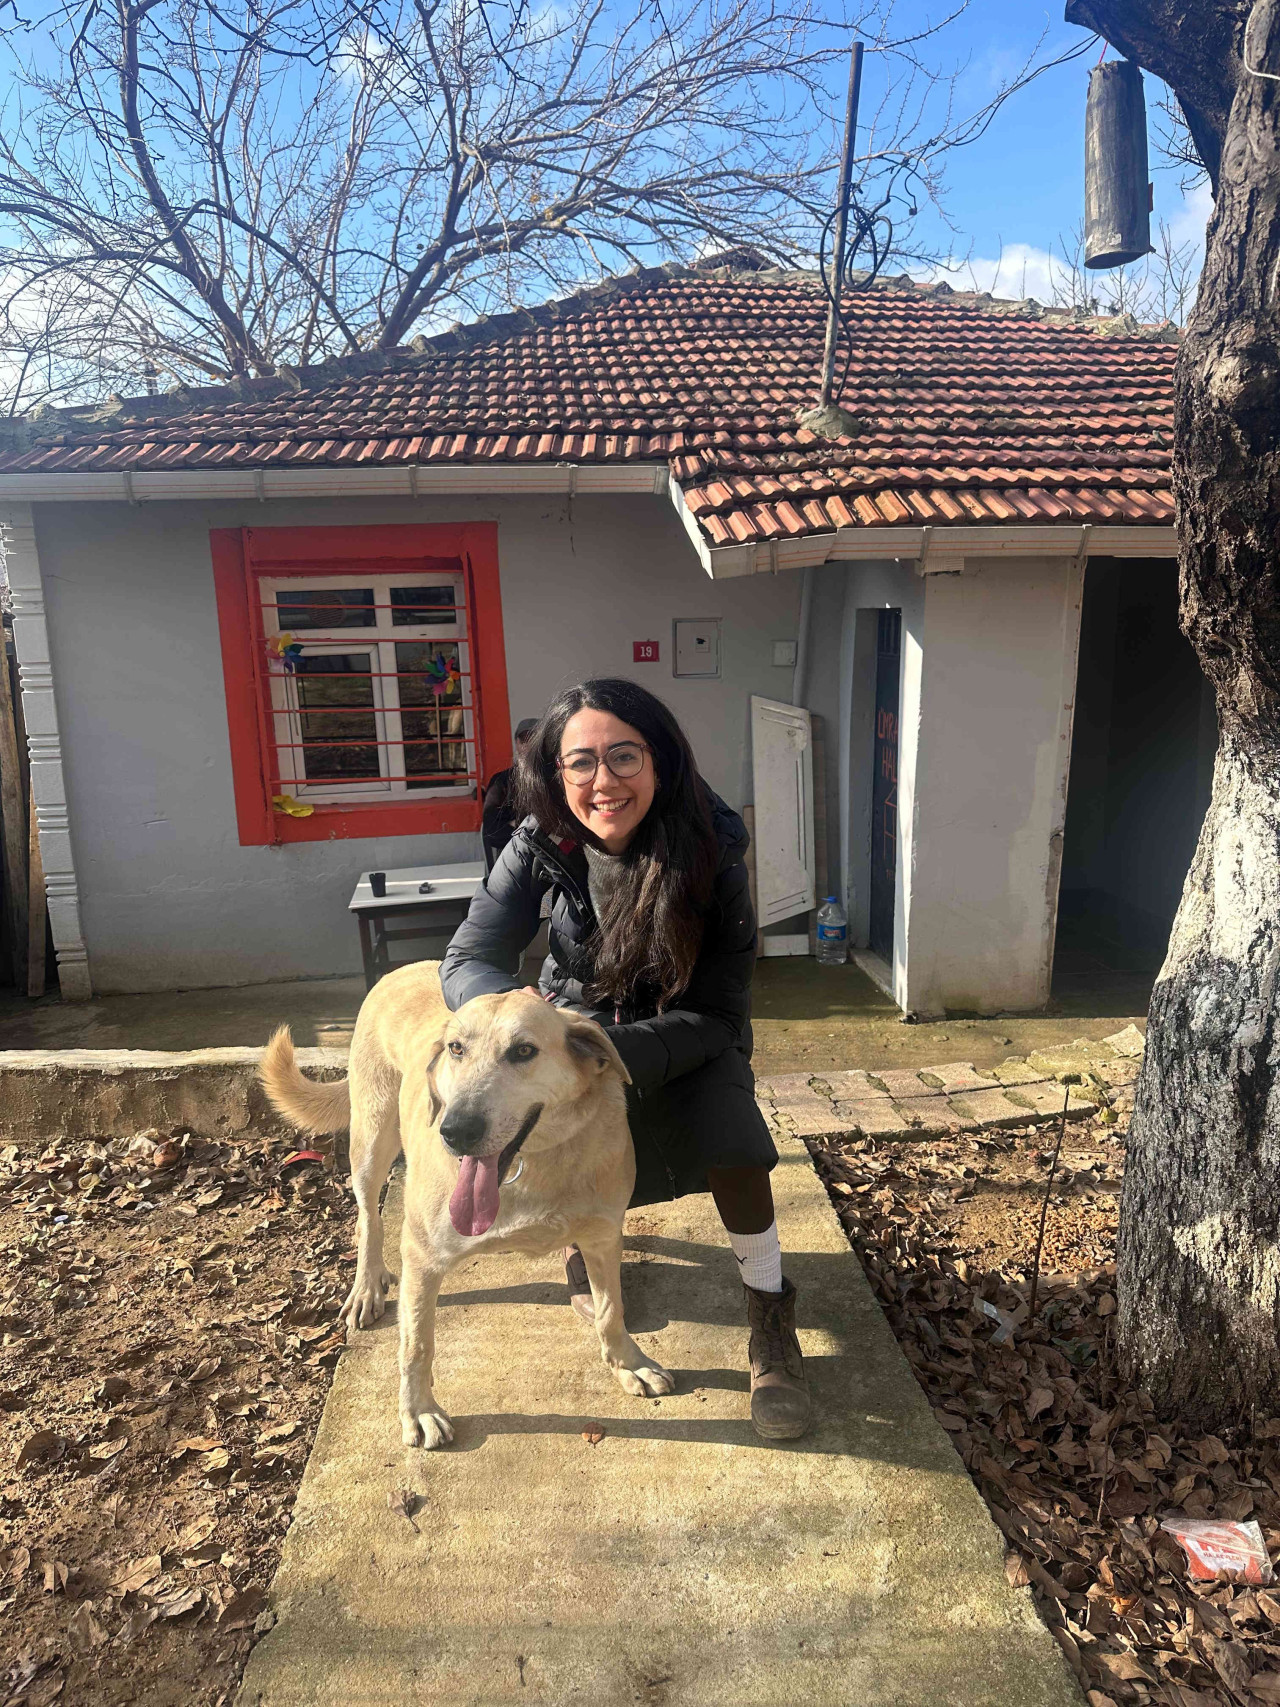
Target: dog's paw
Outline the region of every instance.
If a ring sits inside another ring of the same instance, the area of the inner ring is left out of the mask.
[[[436,1407],[416,1414],[402,1412],[402,1439],[404,1445],[432,1450],[451,1443],[454,1438],[453,1426],[447,1415]]]
[[[339,1318],[347,1323],[348,1330],[369,1328],[380,1319],[385,1312],[387,1299],[387,1288],[395,1278],[390,1272],[383,1270],[379,1281],[375,1282],[369,1277],[358,1274],[352,1288],[339,1312]]]
[[[629,1395],[637,1397],[657,1397],[673,1393],[676,1387],[675,1376],[669,1371],[657,1365],[642,1365],[635,1368],[614,1367],[614,1373],[619,1383]]]

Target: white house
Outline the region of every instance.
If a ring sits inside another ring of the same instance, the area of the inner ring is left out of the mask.
[[[498,317],[396,350],[255,381],[0,424],[0,512],[59,979],[66,998],[355,972],[360,955],[345,905],[359,870],[476,857],[482,780],[508,760],[512,720],[535,713],[562,684],[595,673],[630,673],[667,699],[689,731],[706,777],[735,806],[752,801],[751,697],[798,702],[823,716],[829,876],[904,1009],[1032,1009],[1048,998],[1059,900],[1158,931],[1175,904],[1215,739],[1197,671],[1176,629],[1169,457],[1173,346],[1150,331],[889,281],[855,298],[842,404],[856,419],[848,437],[828,442],[795,425],[817,388],[825,303],[813,276],[763,270],[743,264],[635,273],[538,310]]]

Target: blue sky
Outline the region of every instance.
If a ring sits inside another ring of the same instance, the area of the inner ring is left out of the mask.
[[[980,141],[952,155],[947,174],[946,208],[958,231],[954,237],[936,216],[925,215],[920,228],[936,251],[972,256],[981,286],[988,289],[1002,243],[1008,259],[997,291],[1001,295],[1018,295],[1022,264],[1027,266],[1029,295],[1047,294],[1035,288],[1036,269],[1046,266],[1048,251],[1070,235],[1083,216],[1083,133],[1089,70],[1096,61],[1096,51],[1049,72],[1008,101]],[[1048,59],[1087,39],[1087,33],[1063,22],[1061,0],[1051,9],[1017,0],[974,0],[965,15],[946,32],[944,58],[969,60],[957,90],[957,111],[976,110],[992,97],[1002,80],[1015,74],[1047,25],[1049,31],[1040,55]],[[1165,218],[1180,238],[1201,238],[1209,204],[1204,190],[1186,199],[1180,187],[1181,170],[1161,165],[1155,121],[1164,86],[1148,76],[1146,81],[1156,219]],[[894,20],[900,25],[920,25],[946,9],[922,0],[898,0]]]

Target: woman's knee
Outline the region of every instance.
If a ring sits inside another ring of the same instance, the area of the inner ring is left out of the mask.
[[[730,1167],[712,1167],[707,1170],[708,1183],[718,1211],[727,1230],[732,1233],[747,1234],[766,1231],[775,1218],[769,1170],[762,1166],[734,1166]]]

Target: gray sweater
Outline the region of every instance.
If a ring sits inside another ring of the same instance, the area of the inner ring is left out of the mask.
[[[590,901],[598,924],[602,917],[604,910],[620,879],[622,864],[622,856],[608,854],[584,842],[583,851],[586,857]]]

